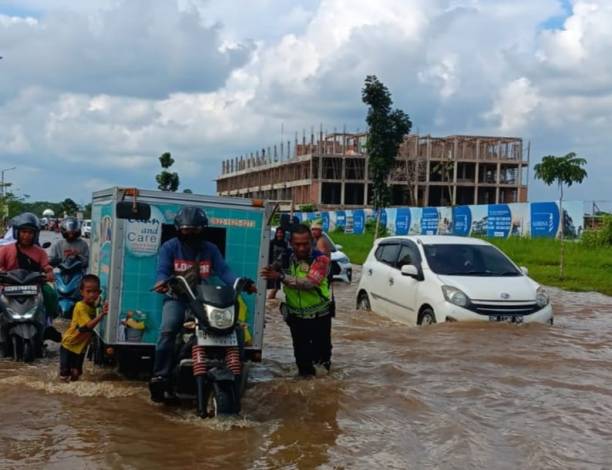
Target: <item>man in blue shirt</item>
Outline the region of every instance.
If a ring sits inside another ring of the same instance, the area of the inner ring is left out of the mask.
[[[231,270],[223,258],[218,248],[213,244],[204,240],[203,230],[208,224],[207,216],[202,209],[192,206],[185,206],[175,216],[175,225],[178,235],[160,246],[156,283],[153,290],[163,294],[168,292],[167,280],[173,275],[184,275],[195,283],[205,282],[214,274],[228,285],[233,285],[237,277]],[[175,339],[184,321],[187,304],[182,300],[166,297],[163,305],[160,335],[156,348],[153,375],[150,384],[151,397],[153,401],[163,401],[172,367]],[[246,291],[256,293],[256,286],[252,285]]]

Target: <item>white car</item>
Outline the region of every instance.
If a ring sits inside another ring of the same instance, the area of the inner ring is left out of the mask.
[[[486,241],[473,238],[449,236],[397,236],[377,240],[362,268],[361,278],[357,292],[357,307],[362,310],[371,310],[401,322],[418,325],[449,321],[502,321],[516,323],[536,322],[553,324],[553,314],[548,295],[543,288],[527,276],[527,268],[519,268],[500,250]]]
[[[336,263],[340,267],[340,272],[332,277],[335,279],[338,279],[350,284],[352,280],[352,266],[350,260],[346,254],[341,251],[342,245],[335,244],[331,238],[329,237],[327,233],[323,232],[323,236],[328,240],[331,246],[331,259],[332,263]]]
[[[90,219],[86,219],[82,221],[81,229],[81,233],[84,238],[90,238],[91,234],[91,221]]]

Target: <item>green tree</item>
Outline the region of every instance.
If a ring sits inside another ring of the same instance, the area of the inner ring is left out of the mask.
[[[61,204],[63,213],[64,213],[68,216],[75,216],[77,213],[79,209],[78,205],[71,199],[70,198],[66,198]]]
[[[583,166],[587,163],[586,159],[577,156],[573,151],[563,156],[558,157],[552,155],[544,156],[541,162],[534,166],[535,175],[536,179],[540,179],[547,185],[557,184],[560,192],[559,207],[560,205],[560,224],[561,228],[560,233],[560,277],[562,280],[564,273],[564,249],[563,242],[565,226],[563,203],[563,191],[564,185],[571,186],[575,183],[581,183],[587,177],[587,173]]]
[[[158,189],[165,191],[170,191],[174,192],[178,189],[179,185],[179,177],[177,173],[168,171],[168,170],[175,162],[170,153],[165,151],[159,158],[160,163],[163,170],[155,177],[158,184]]]
[[[362,101],[369,107],[366,121],[368,125],[368,136],[366,146],[368,153],[368,167],[373,183],[373,205],[377,212],[376,234],[379,234],[380,214],[382,209],[389,205],[390,193],[388,182],[388,176],[391,172],[399,147],[405,135],[409,133],[412,125],[408,115],[400,109],[392,109],[393,102],[389,90],[376,76],[371,75],[366,77],[364,86],[362,90]]]

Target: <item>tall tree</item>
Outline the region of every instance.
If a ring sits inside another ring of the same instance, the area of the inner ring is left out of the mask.
[[[163,170],[155,177],[158,184],[158,189],[165,191],[171,191],[173,192],[177,190],[179,186],[179,177],[177,173],[168,171],[168,170],[175,162],[170,153],[165,151],[159,158],[160,163]]]
[[[75,216],[77,213],[79,209],[78,205],[71,199],[70,198],[66,198],[61,204],[62,204],[62,211],[68,216]]]
[[[398,109],[392,110],[393,102],[389,90],[374,74],[366,77],[364,86],[362,90],[362,100],[368,107],[368,112],[366,120],[368,127],[368,137],[366,146],[368,153],[368,163],[369,171],[372,176],[373,186],[373,205],[377,212],[375,239],[379,235],[380,214],[382,209],[388,205],[390,198],[390,191],[388,183],[388,177],[391,172],[399,147],[405,135],[409,133],[412,125],[408,115],[403,111]]]
[[[563,278],[564,272],[564,248],[563,244],[565,225],[563,203],[563,189],[564,185],[571,186],[575,183],[581,183],[587,177],[587,173],[583,166],[587,163],[586,159],[577,156],[573,151],[563,156],[558,157],[550,155],[542,157],[542,161],[534,166],[535,178],[542,180],[547,186],[557,182],[560,193],[559,205],[560,207],[560,239],[561,243],[560,250],[560,278]]]

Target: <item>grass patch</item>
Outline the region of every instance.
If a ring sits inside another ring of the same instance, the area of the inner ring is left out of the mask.
[[[337,244],[342,245],[342,251],[347,254],[351,262],[351,263],[361,265],[364,263],[373,245],[373,234],[367,233],[360,235],[355,235],[338,232],[333,232],[329,234],[331,239]]]
[[[489,239],[488,241],[500,248],[518,265],[527,267],[529,271],[529,276],[541,284],[554,286],[573,291],[595,291],[612,296],[612,247],[589,247],[580,242],[572,241],[565,242],[565,275],[563,280],[559,279],[559,260],[560,244],[559,240],[541,239],[527,239],[519,237],[507,239]],[[335,232],[330,234],[331,238],[338,244],[342,245],[342,249],[354,264],[363,264],[373,244],[373,234],[355,235]]]

